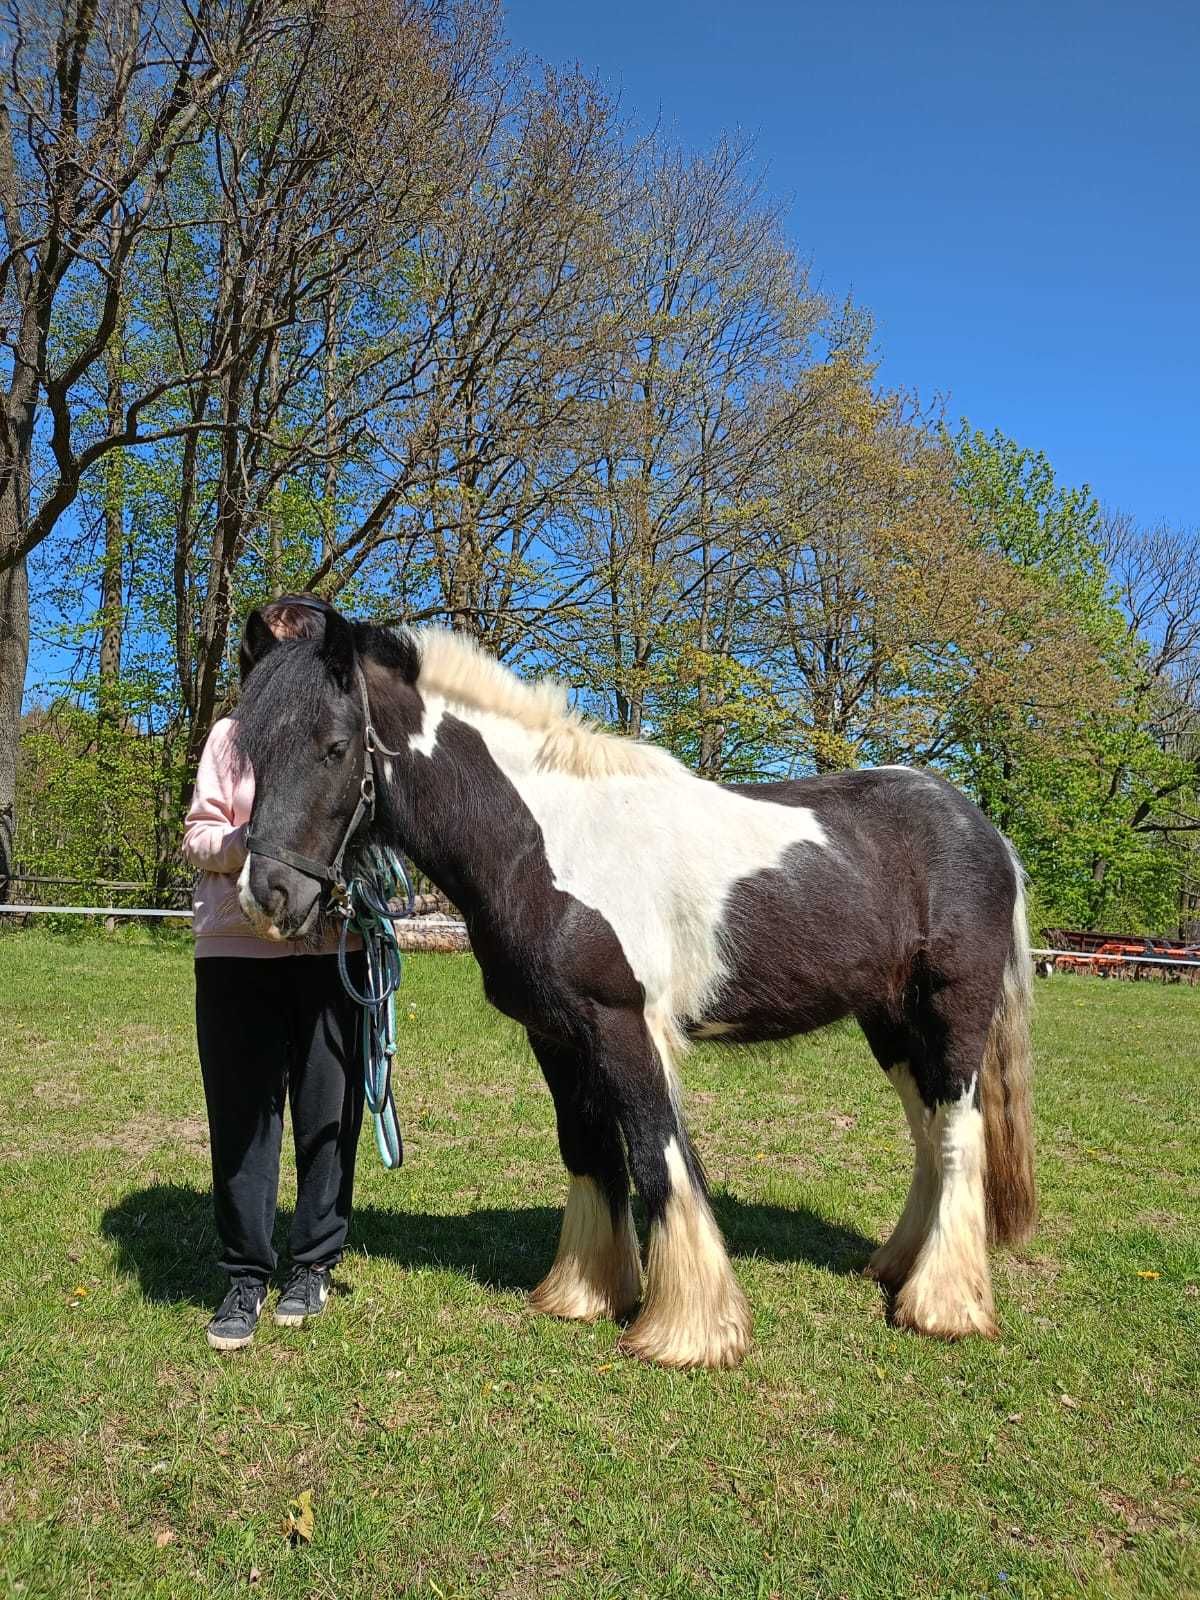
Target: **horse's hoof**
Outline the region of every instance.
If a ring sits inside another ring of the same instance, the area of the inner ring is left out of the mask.
[[[620,1353],[651,1363],[678,1369],[731,1369],[741,1364],[749,1348],[751,1327],[749,1317],[732,1319],[698,1329],[664,1325],[660,1320],[643,1315],[637,1319],[621,1338],[617,1347]]]
[[[574,1272],[564,1272],[557,1265],[529,1295],[528,1302],[531,1311],[565,1320],[592,1322],[607,1319],[619,1322],[631,1315],[641,1296],[640,1274],[635,1277],[632,1270],[614,1273],[605,1281],[591,1280]]]
[[[971,1297],[931,1294],[914,1278],[904,1285],[897,1294],[892,1313],[893,1325],[933,1337],[948,1340],[957,1340],[972,1336],[997,1337],[998,1329],[989,1295],[981,1294]]]

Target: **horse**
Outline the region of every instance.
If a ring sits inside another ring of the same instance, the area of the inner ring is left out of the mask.
[[[403,851],[461,910],[490,1004],[522,1024],[553,1098],[559,1143],[569,1182],[556,1257],[530,1298],[533,1309],[562,1318],[620,1322],[620,1352],[677,1368],[736,1366],[747,1352],[752,1318],[711,1209],[704,1169],[686,1129],[677,1068],[691,1039],[743,1044],[801,1034],[852,1015],[897,1093],[915,1145],[912,1181],[898,1224],[864,1269],[885,1287],[895,1325],[946,1339],[997,1332],[987,1246],[1025,1241],[1034,1226],[1029,1025],[1031,986],[1022,868],[1011,846],[975,806],[940,776],[899,766],[740,785],[701,780],[661,747],[606,732],[571,709],[560,685],[525,681],[458,632],[354,623],[332,612],[322,641],[279,642],[249,621],[257,661],[237,711],[236,748],[255,772],[256,793],[239,896],[258,929],[271,938],[309,937],[327,913],[346,856],[381,842]],[[645,1206],[646,1245],[641,1253],[630,1206],[631,1178]]]

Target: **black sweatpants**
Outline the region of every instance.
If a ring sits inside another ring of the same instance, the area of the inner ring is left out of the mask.
[[[265,958],[204,957],[195,962],[197,1036],[209,1121],[216,1223],[223,1247],[221,1265],[230,1276],[268,1279],[277,1263],[272,1237],[275,1222],[285,1096],[290,1104],[297,1169],[297,1201],[290,1232],[289,1254],[295,1264],[330,1266],[340,1258],[349,1225],[356,1152],[364,1105],[357,1011],[341,986],[334,954]],[[350,956],[350,973],[357,988],[365,983],[362,952]]]

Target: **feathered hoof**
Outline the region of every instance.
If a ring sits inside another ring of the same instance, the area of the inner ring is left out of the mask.
[[[875,1251],[863,1269],[863,1275],[894,1293],[898,1292],[911,1270],[915,1258],[912,1252],[899,1253],[890,1250],[886,1243]]]
[[[741,1364],[749,1348],[752,1323],[747,1309],[739,1311],[718,1322],[697,1327],[665,1323],[659,1318],[643,1313],[622,1336],[617,1347],[620,1353],[646,1362],[677,1369],[731,1369]]]
[[[998,1330],[990,1293],[957,1294],[944,1291],[932,1292],[915,1278],[904,1285],[896,1295],[892,1315],[894,1325],[932,1337],[953,1341],[972,1336],[991,1338],[997,1336]]]
[[[566,1320],[589,1322],[608,1319],[620,1322],[632,1314],[638,1303],[641,1291],[640,1273],[634,1262],[624,1268],[600,1278],[589,1278],[574,1272],[564,1272],[556,1265],[529,1295],[528,1304],[534,1312]]]

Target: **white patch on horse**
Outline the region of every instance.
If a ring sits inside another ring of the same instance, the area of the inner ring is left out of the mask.
[[[984,1181],[986,1157],[983,1116],[976,1102],[975,1077],[958,1100],[937,1106],[929,1122],[929,1135],[937,1186],[924,1239],[911,1272],[896,1299],[896,1322],[926,1333],[955,1339],[973,1333],[994,1334],[995,1322],[987,1249]]]
[[[674,1017],[655,1007],[646,1007],[644,1014],[646,1026],[659,1060],[666,1083],[671,1104],[678,1118],[682,1112],[680,1088],[675,1067],[675,1059],[686,1051],[687,1041]]]
[[[593,1177],[572,1175],[556,1257],[548,1274],[534,1290],[529,1298],[534,1309],[554,1316],[589,1321],[602,1317],[618,1318],[631,1312],[641,1294],[641,1260],[628,1199],[615,1228],[609,1201]]]
[[[440,726],[445,710],[446,702],[441,696],[427,692],[423,697],[424,703],[424,712],[421,732],[409,737],[409,751],[432,758],[434,754]]]
[[[547,860],[557,887],[601,914],[614,931],[646,997],[646,1014],[677,1021],[703,1017],[726,975],[719,935],[729,894],[741,881],[778,867],[796,846],[827,847],[826,833],[811,810],[737,794],[696,778],[664,752],[629,741],[614,741],[634,752],[664,758],[641,769],[587,776],[565,770],[544,770],[541,759],[545,734],[505,714],[451,703],[450,711],[477,731],[541,829]]]
[[[721,1037],[737,1031],[737,1024],[725,1021],[708,1021],[693,1027],[690,1031],[691,1037],[698,1040]]]
[[[252,862],[252,855],[248,852],[237,879],[238,899],[244,915],[257,928],[263,921],[263,915],[252,895],[249,882]]]

